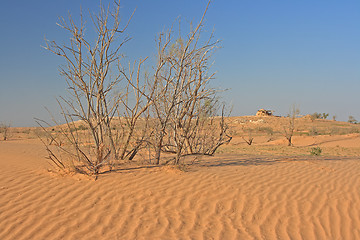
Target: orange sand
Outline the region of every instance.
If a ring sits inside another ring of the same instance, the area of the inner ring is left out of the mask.
[[[220,155],[198,161],[185,172],[166,167],[145,167],[104,174],[96,181],[75,177],[62,177],[46,172],[47,163],[44,159],[46,152],[38,140],[16,140],[0,143],[0,240],[11,239],[360,239],[360,160],[355,157],[350,158],[342,157],[274,157],[235,155]]]

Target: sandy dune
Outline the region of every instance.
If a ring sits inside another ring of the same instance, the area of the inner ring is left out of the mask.
[[[360,239],[360,159],[351,158],[311,158],[259,157],[240,155],[220,155],[216,157],[201,160],[184,172],[167,167],[146,167],[124,170],[114,173],[104,174],[96,181],[88,180],[75,177],[62,177],[46,172],[45,150],[37,140],[0,142],[0,150],[0,239],[242,239]]]

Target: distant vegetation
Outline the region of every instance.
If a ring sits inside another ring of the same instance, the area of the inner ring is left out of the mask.
[[[244,141],[249,145],[252,145],[254,138],[253,133],[253,129],[249,128],[244,128],[243,127],[241,136]]]
[[[4,141],[8,140],[10,133],[10,124],[6,124],[2,123],[0,125],[0,133],[2,136],[2,140],[4,140]]]
[[[328,119],[326,118],[330,115],[327,113],[320,113],[314,112],[316,113],[311,114],[311,118],[312,120],[319,119]],[[335,117],[336,119],[336,116]]]
[[[349,116],[348,121],[348,122],[353,124],[357,124],[358,122],[353,116]]]
[[[323,150],[319,147],[313,147],[312,149],[311,147],[310,154],[313,155],[317,156],[321,155],[322,151]]]
[[[292,138],[294,134],[295,128],[295,120],[298,115],[299,115],[300,111],[294,103],[290,108],[289,110],[288,117],[289,121],[288,124],[283,126],[283,134],[287,140],[288,142],[288,146],[292,146]]]

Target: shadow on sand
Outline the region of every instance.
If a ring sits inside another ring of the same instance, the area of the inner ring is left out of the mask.
[[[268,165],[277,164],[287,162],[310,161],[340,161],[354,159],[354,157],[333,157],[311,156],[269,156],[265,155],[261,156],[256,155],[228,155],[224,156],[218,155],[217,156],[204,158],[198,161],[193,164],[194,166],[203,167],[212,167],[235,166],[249,166]]]
[[[195,160],[191,159],[187,157],[184,162],[186,166],[187,171],[196,172],[198,168],[213,168],[217,167],[238,166],[252,166],[269,165],[285,163],[304,161],[336,161],[353,160],[355,157],[333,157],[311,156],[276,156],[266,155],[258,156],[260,155],[231,154],[233,155],[225,154],[227,155],[205,156],[200,157]],[[165,166],[167,164],[154,165],[147,163],[141,164],[137,164],[135,161],[134,163],[122,164],[117,165],[113,169],[104,171],[99,174],[99,176],[109,174],[113,172],[120,173],[132,172],[142,170],[153,170],[158,169]]]

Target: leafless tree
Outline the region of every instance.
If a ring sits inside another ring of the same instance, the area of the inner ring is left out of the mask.
[[[289,121],[287,125],[283,126],[283,134],[288,141],[288,146],[292,146],[292,139],[295,129],[295,122],[296,118],[300,112],[298,108],[297,108],[295,104],[293,104],[290,108],[288,115],[288,121]]]
[[[222,104],[217,101],[209,101],[207,100],[199,105],[202,106],[196,111],[200,114],[194,119],[193,119],[188,131],[186,131],[190,134],[183,135],[185,138],[186,147],[183,155],[214,155],[217,149],[222,145],[230,142],[232,138],[229,132],[229,127],[225,121],[225,117],[229,114],[225,108],[225,104]]]
[[[68,45],[60,45],[56,42],[47,40],[44,48],[65,59],[66,65],[61,67],[60,71],[67,81],[70,97],[61,97],[58,102],[66,123],[59,131],[71,149],[67,149],[59,143],[55,144],[61,151],[85,166],[80,170],[92,174],[97,175],[102,167],[110,163],[112,159],[121,159],[132,156],[127,154],[136,122],[150,103],[149,99],[145,105],[140,104],[143,96],[135,93],[136,97],[135,105],[130,106],[127,100],[133,86],[137,86],[136,91],[140,91],[139,78],[141,66],[145,60],[139,60],[136,73],[130,71],[131,75],[127,76],[124,69],[121,65],[122,55],[120,50],[123,45],[131,39],[124,34],[132,17],[125,24],[121,25],[120,8],[120,1],[115,1],[113,9],[101,5],[99,14],[90,14],[93,25],[96,31],[96,39],[92,43],[85,34],[85,20],[81,12],[79,26],[69,14],[68,21],[60,17],[58,25],[70,35],[70,41]],[[58,166],[64,165],[59,157],[55,156],[53,150],[48,148],[50,159]],[[80,120],[85,126],[85,130],[77,131],[76,120]],[[130,127],[127,132],[120,128],[122,120],[126,121]],[[127,87],[118,87],[123,79]],[[121,114],[125,112],[125,117],[121,118]],[[57,142],[55,137],[52,142]]]
[[[142,67],[147,58],[137,61],[132,64],[123,64],[121,48],[129,39],[124,33],[131,18],[122,27],[119,14],[121,1],[116,1],[113,8],[101,6],[99,14],[89,14],[96,29],[96,40],[91,43],[85,35],[85,21],[82,13],[78,26],[70,15],[68,19],[60,18],[59,26],[69,33],[70,41],[68,45],[60,45],[53,41],[46,41],[45,49],[65,59],[66,64],[60,71],[67,81],[70,97],[60,97],[58,101],[65,124],[61,125],[53,116],[53,122],[56,126],[55,133],[48,130],[50,125],[38,119],[39,124],[47,134],[47,141],[43,141],[49,154],[49,159],[60,169],[72,168],[76,171],[97,176],[104,166],[112,167],[115,160],[132,160],[142,148],[153,147],[155,154],[155,163],[159,165],[161,152],[175,152],[175,163],[179,163],[180,157],[190,154],[202,154],[213,155],[222,144],[229,142],[231,138],[227,133],[228,128],[224,118],[225,110],[218,102],[215,89],[209,87],[209,82],[215,74],[209,71],[211,57],[220,42],[213,40],[213,34],[204,42],[200,37],[207,8],[198,25],[190,30],[188,35],[175,38],[172,30],[159,34],[157,63],[153,75],[142,74]],[[215,117],[221,110],[221,117]]]
[[[8,140],[9,135],[10,131],[10,124],[6,124],[2,123],[1,125],[0,123],[0,133],[1,133],[3,137],[2,137],[4,141]]]
[[[253,129],[249,128],[243,128],[243,134],[241,136],[242,138],[249,146],[252,145],[254,138],[252,132],[253,134]]]
[[[211,146],[207,146],[211,141],[204,141],[205,132],[215,124],[214,117],[215,111],[207,115],[205,113],[211,108],[215,109],[216,90],[209,86],[209,81],[214,77],[215,73],[210,72],[212,54],[219,46],[219,41],[213,41],[213,34],[205,41],[200,37],[203,30],[203,22],[210,2],[209,2],[199,23],[194,27],[191,25],[189,33],[184,37],[179,29],[179,36],[175,37],[172,27],[169,31],[160,33],[157,41],[158,47],[157,65],[155,69],[154,80],[157,84],[156,91],[156,101],[153,102],[152,108],[156,122],[154,126],[154,137],[155,159],[156,164],[159,164],[161,151],[175,153],[175,163],[178,164],[181,156],[192,154],[213,154],[219,146],[231,140],[231,137],[226,134],[227,128],[222,115],[221,119],[218,123],[220,127],[216,141],[212,139]],[[209,138],[213,138],[212,134]]]
[[[149,127],[150,119],[149,108],[157,98],[155,94],[158,87],[157,81],[150,82],[147,75],[144,76],[145,81],[141,81],[142,76],[141,71],[142,65],[146,59],[139,61],[138,66],[134,63],[132,67],[129,63],[129,72],[127,73],[123,67],[119,64],[119,71],[127,82],[125,89],[126,95],[120,100],[121,104],[122,114],[118,109],[118,116],[124,116],[122,121],[124,122],[127,127],[122,129],[122,135],[117,134],[116,142],[118,147],[119,159],[127,159],[132,160],[141,148],[144,148],[149,142],[150,137],[153,132]],[[128,96],[132,94],[132,97]],[[137,67],[135,71],[135,66]]]

